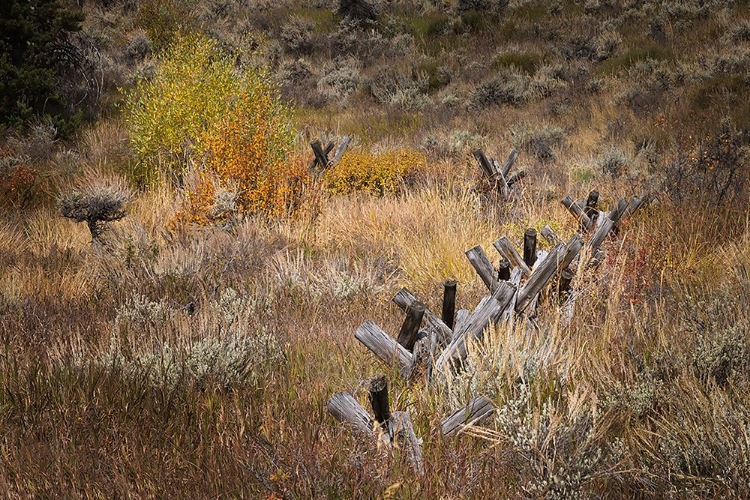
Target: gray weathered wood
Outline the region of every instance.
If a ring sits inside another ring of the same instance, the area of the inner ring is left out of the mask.
[[[485,297],[471,314],[460,330],[455,332],[453,340],[441,354],[435,364],[435,369],[444,370],[448,365],[456,362],[460,363],[467,355],[466,344],[467,338],[481,339],[485,328],[492,323],[498,322],[505,311],[511,304],[516,292],[516,288],[508,283],[500,282],[497,291],[491,296]]]
[[[488,179],[493,179],[497,173],[494,167],[486,157],[484,152],[480,149],[475,149],[472,153],[475,158],[479,164],[480,168]]]
[[[532,228],[528,228],[524,235],[524,252],[523,259],[529,268],[533,268],[533,267],[536,262],[537,258],[537,234],[536,229]]]
[[[391,440],[400,446],[405,449],[407,458],[413,470],[419,475],[424,475],[424,466],[420,440],[416,437],[411,419],[407,413],[402,411],[394,411],[388,422],[388,427],[391,438]]]
[[[515,267],[520,268],[526,276],[531,275],[531,269],[526,264],[513,245],[507,237],[501,237],[493,243],[493,245],[501,255],[511,263]]]
[[[413,366],[413,357],[411,353],[405,349],[385,332],[376,324],[369,320],[365,320],[355,333],[355,337],[385,363],[389,366],[397,365],[402,376],[408,378],[411,374]]]
[[[373,427],[371,419],[367,412],[362,406],[352,395],[347,392],[340,392],[333,395],[327,403],[327,409],[337,420],[350,426],[356,431],[371,435]]]
[[[563,254],[562,260],[559,265],[558,269],[562,270],[567,269],[579,254],[583,247],[584,243],[583,238],[578,235],[573,235],[566,245]]]
[[[386,376],[381,374],[371,379],[369,387],[369,396],[375,419],[381,426],[387,422],[391,415],[389,406],[388,387]]]
[[[483,418],[494,412],[494,405],[486,398],[482,396],[477,396],[467,406],[459,409],[451,415],[443,420],[441,426],[443,435],[448,436],[457,435],[466,427],[473,425]]]
[[[511,169],[518,157],[519,153],[516,149],[512,149],[508,157],[499,171],[503,176],[505,178],[507,178],[509,173]]]
[[[575,234],[566,245],[557,245],[551,250],[544,260],[535,270],[519,292],[516,304],[516,312],[522,312],[559,270],[564,269],[577,257],[583,246],[583,239],[579,236]]]
[[[346,150],[351,140],[350,136],[345,136],[337,149],[333,159],[331,161],[331,166],[338,164]]]
[[[595,254],[610,232],[619,222],[629,206],[627,200],[620,199],[617,206],[604,217],[602,223],[596,230],[589,241],[587,247],[589,250],[589,254],[593,256]]]
[[[587,247],[589,250],[589,254],[593,256],[601,245],[613,227],[615,223],[607,216],[602,217],[602,221],[588,242]]]
[[[564,247],[563,245],[556,245],[549,253],[542,263],[536,268],[519,292],[515,308],[518,313],[524,310],[554,275],[562,258]]]
[[[399,332],[397,339],[398,343],[408,351],[413,352],[415,344],[426,308],[420,301],[413,301],[407,308],[406,313],[406,317]]]
[[[437,316],[428,309],[430,308],[425,308],[424,319],[428,326],[436,331],[438,337],[437,339],[440,344],[447,345],[453,339],[453,331]],[[395,304],[400,308],[405,311],[411,303],[417,300],[415,296],[407,289],[403,288],[392,299]]]
[[[553,246],[564,242],[559,236],[549,225],[545,225],[540,232],[545,239]]]
[[[494,268],[491,262],[480,245],[466,251],[466,256],[480,277],[491,293],[492,293],[496,290],[499,283],[496,277]]]
[[[466,325],[471,314],[471,312],[465,309],[460,309],[456,314],[456,318],[454,331],[461,331],[465,329]]]
[[[449,280],[444,283],[444,291],[441,315],[441,319],[446,326],[452,329],[454,325],[455,309],[456,291],[457,283],[453,280]]]
[[[566,195],[561,201],[561,202],[575,218],[579,221],[581,229],[585,230],[591,227],[591,220],[584,212],[583,208],[577,203],[573,199],[570,195]]]

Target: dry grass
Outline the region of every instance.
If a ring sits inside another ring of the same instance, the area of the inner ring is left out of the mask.
[[[737,134],[748,128],[741,103],[748,90],[737,79],[748,70],[744,24],[730,27],[749,13],[741,3],[709,10],[699,2],[637,3],[562,2],[559,13],[543,2],[512,1],[497,25],[416,2],[400,2],[372,29],[350,32],[321,3],[224,2],[225,9],[200,7],[191,21],[240,54],[238,64],[267,63],[278,78],[297,59],[312,72],[299,82],[282,81],[290,96],[305,106],[295,114],[298,151],[308,155],[308,142],[354,135],[352,146],[374,151],[423,148],[430,163],[393,194],[332,196],[319,185],[306,187],[309,202],[296,220],[245,218],[228,228],[170,226],[183,194],[166,185],[136,193],[126,217],[109,225],[98,253],[86,228],[61,217],[48,201],[85,171],[128,176],[134,164],[121,123],[111,116],[82,131],[76,144],[60,144],[40,125],[31,136],[2,140],[2,156],[37,169],[42,195],[23,210],[0,214],[0,496],[11,498],[61,497],[426,498],[745,498],[750,496],[750,363],[750,222],[742,197],[720,206],[710,197],[677,204],[663,193],[665,172],[682,147],[688,158],[700,138],[713,137],[723,115],[734,117]],[[492,241],[505,234],[519,247],[524,229],[549,224],[566,240],[578,227],[559,201],[566,193],[579,200],[598,188],[603,209],[646,189],[660,194],[654,203],[628,220],[602,247],[607,256],[597,269],[577,269],[574,315],[551,293],[543,293],[535,330],[522,317],[488,330],[483,341],[470,343],[467,369],[428,386],[421,378],[408,383],[374,358],[352,335],[364,319],[372,319],[395,336],[404,316],[389,300],[402,286],[410,289],[435,312],[440,311],[443,281],[458,280],[458,308],[472,309],[486,292],[463,253],[479,244],[496,263]],[[393,410],[407,410],[423,443],[425,476],[413,476],[400,451],[390,452],[342,428],[324,409],[330,395],[346,389],[367,407],[367,378],[387,373]],[[123,68],[128,40],[138,38],[145,48],[147,32],[122,7],[97,7],[89,26],[111,42],[105,55],[119,84],[148,71],[149,56]],[[523,151],[516,167],[529,173],[508,201],[487,195],[471,153],[478,146],[502,162],[513,146]],[[440,420],[477,394],[496,404],[495,415],[449,440],[440,434]],[[357,69],[357,84],[343,101],[319,95],[319,80],[339,65]],[[471,108],[479,87],[498,76],[499,68],[512,74],[512,102]],[[278,46],[276,28],[293,19],[314,24],[307,46]],[[397,56],[394,96],[380,103],[372,86],[391,84],[380,73]],[[607,41],[621,41],[608,59],[600,60]]]

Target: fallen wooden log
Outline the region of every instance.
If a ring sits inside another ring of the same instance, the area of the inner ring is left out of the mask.
[[[413,355],[391,337],[372,321],[366,319],[355,333],[355,337],[387,365],[390,366],[397,365],[402,376],[406,378],[410,378],[413,367]]]
[[[331,166],[338,164],[346,150],[351,140],[350,136],[345,136],[337,149],[336,154],[335,152],[334,157],[331,161]]]
[[[549,225],[545,225],[541,231],[542,236],[553,246],[564,242],[559,236]]]
[[[584,232],[591,227],[591,220],[586,214],[581,206],[573,200],[573,199],[570,195],[566,195],[561,201],[561,202],[575,218],[579,221],[582,232]]]
[[[391,441],[406,449],[406,457],[412,468],[418,475],[424,475],[424,469],[423,456],[421,448],[421,442],[417,437],[414,431],[411,419],[407,413],[402,411],[396,411],[392,413],[387,426],[389,430]]]
[[[549,253],[544,260],[535,270],[519,292],[515,308],[516,312],[522,312],[559,270],[566,269],[580,252],[583,246],[583,240],[579,235],[574,235],[566,245],[556,245]]]
[[[356,432],[360,432],[368,435],[372,434],[372,422],[367,412],[362,406],[352,395],[347,392],[340,392],[333,395],[327,403],[327,408],[330,414],[340,422],[344,423],[353,428]]]
[[[508,157],[501,168],[498,170],[504,178],[507,178],[509,173],[511,169],[518,157],[519,153],[516,149],[512,149]]]
[[[483,418],[494,412],[494,405],[486,398],[482,396],[478,396],[471,401],[467,406],[459,409],[442,421],[441,427],[443,435],[448,436],[457,435],[465,428],[475,424]]]

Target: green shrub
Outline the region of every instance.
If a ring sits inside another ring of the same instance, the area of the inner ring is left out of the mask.
[[[526,73],[533,73],[543,62],[543,55],[535,52],[501,52],[492,59],[492,68],[497,69],[513,67]]]

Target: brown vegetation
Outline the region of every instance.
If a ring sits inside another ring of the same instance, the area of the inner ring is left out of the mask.
[[[83,29],[100,48],[99,73],[104,82],[97,114],[71,140],[61,140],[50,124],[39,123],[23,136],[7,132],[0,147],[0,493],[10,498],[49,497],[449,498],[567,498],[584,497],[702,498],[750,496],[750,228],[748,214],[748,9],[744,2],[488,1],[430,2],[178,2],[92,1],[69,3],[87,14]],[[507,234],[518,247],[525,228],[550,225],[566,240],[579,228],[559,201],[565,193],[583,199],[592,188],[601,191],[600,207],[611,208],[618,198],[650,190],[656,201],[625,222],[602,246],[606,255],[598,269],[575,277],[576,312],[569,324],[553,302],[540,309],[538,332],[498,327],[470,346],[466,371],[427,390],[420,379],[407,384],[394,368],[381,366],[353,337],[366,318],[396,333],[404,316],[389,300],[404,285],[437,312],[446,279],[458,281],[458,307],[472,307],[486,291],[463,253]],[[199,146],[178,139],[169,153],[181,175],[146,184],[119,107],[126,100],[115,88],[149,80],[179,30],[199,31],[213,39],[237,74],[265,65],[291,109],[297,139],[287,162],[270,163],[263,177],[245,145],[254,137],[228,115],[218,119],[231,141],[218,134]],[[386,371],[393,410],[408,410],[423,445],[424,476],[413,476],[401,456],[351,434],[325,412],[329,396],[344,389],[366,404],[366,378]],[[470,152],[480,147],[502,161],[512,147],[522,152],[516,165],[529,173],[506,200],[488,194]],[[439,423],[455,409],[480,394],[496,405],[495,416],[453,439],[442,436]],[[354,137],[344,161],[318,177],[303,171],[314,159],[308,145],[314,139],[337,143],[345,134]],[[200,227],[178,217],[200,172],[219,173],[232,170],[203,200]],[[91,179],[123,179],[132,186],[98,192],[110,202],[97,220],[82,204]],[[79,208],[74,218],[94,223],[92,231],[61,216],[55,198]],[[217,144],[232,145],[226,156],[217,155]]]

